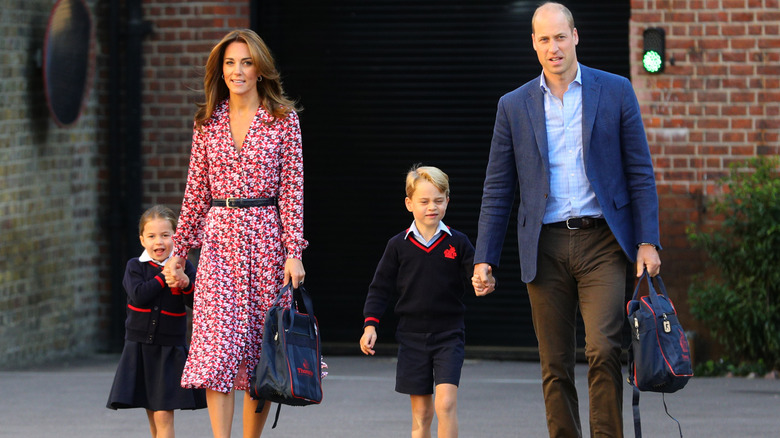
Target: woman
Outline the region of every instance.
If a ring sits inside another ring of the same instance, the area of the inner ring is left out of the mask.
[[[205,388],[212,429],[215,437],[230,437],[235,398],[233,390],[248,390],[248,376],[259,360],[264,316],[282,285],[290,281],[296,287],[303,282],[305,273],[301,260],[302,252],[308,243],[303,237],[303,170],[300,129],[294,103],[286,97],[270,51],[257,34],[250,30],[236,30],[229,33],[212,49],[207,62],[204,80],[205,103],[200,104],[195,119],[190,165],[179,225],[174,237],[176,258],[166,265],[171,269],[182,264],[190,248],[202,246],[197,275],[193,320],[192,344],[182,377],[182,387]],[[260,413],[255,413],[258,403],[245,392],[243,407],[243,437],[259,437],[267,416],[269,402]]]

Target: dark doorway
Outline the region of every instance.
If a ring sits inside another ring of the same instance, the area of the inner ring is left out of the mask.
[[[440,167],[449,174],[452,192],[445,223],[466,233],[475,243],[481,193],[498,97],[542,73],[531,44],[530,19],[538,1],[387,0],[383,1],[345,0],[328,1],[270,0],[253,2],[253,26],[268,43],[278,59],[286,90],[305,107],[301,115],[306,173],[305,206],[305,233],[311,244],[304,254],[308,288],[315,294],[315,304],[325,343],[357,343],[362,330],[362,307],[367,289],[388,238],[410,225],[412,218],[403,206],[405,171],[416,162]],[[520,278],[514,219],[506,239],[501,266],[497,273],[501,289],[484,299],[467,295],[467,344],[474,346],[536,346],[527,296]],[[581,63],[625,76],[629,75],[628,24],[631,9],[628,1],[569,2],[580,36],[578,57]],[[390,308],[379,336],[391,343],[394,325]]]

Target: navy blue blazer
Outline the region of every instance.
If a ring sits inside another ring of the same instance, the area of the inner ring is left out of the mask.
[[[624,77],[580,65],[582,85],[582,127],[584,162],[586,173],[609,226],[629,260],[635,261],[639,242],[654,243],[659,249],[658,199],[650,153],[637,99],[630,82]],[[538,242],[550,187],[548,150],[543,94],[539,77],[503,96],[499,101],[484,187],[474,262],[498,266],[516,190],[519,188],[520,200],[517,215],[517,225],[522,281],[531,282],[536,276]]]

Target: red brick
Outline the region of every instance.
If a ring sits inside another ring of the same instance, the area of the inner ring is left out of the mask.
[[[723,141],[729,143],[743,143],[745,140],[745,131],[730,131],[723,134]]]
[[[757,155],[767,156],[767,155],[771,156],[772,155],[780,155],[780,146],[770,146],[761,145],[757,146]]]
[[[709,130],[705,132],[705,142],[719,142],[721,137],[719,131],[715,130]]]
[[[754,92],[730,92],[730,101],[740,103],[751,103],[756,100],[756,96]]]
[[[751,156],[755,155],[755,151],[756,151],[754,146],[732,146],[731,149],[731,154],[737,156]]]
[[[734,38],[729,41],[730,47],[732,49],[741,49],[746,50],[753,49],[757,47],[757,39],[746,39]]]
[[[728,102],[728,93],[721,91],[695,91],[698,102]]]
[[[697,15],[699,23],[729,23],[729,18],[727,11],[720,11],[716,9],[716,10],[699,11]]]
[[[747,108],[744,106],[729,105],[724,107],[721,112],[723,116],[743,116],[747,114]]]
[[[747,62],[747,54],[743,51],[738,52],[724,52],[721,54],[723,62]]]
[[[762,120],[757,120],[756,124],[758,129],[776,129],[774,130],[780,129],[780,120],[774,119],[760,119]]]
[[[761,13],[758,17],[759,21],[772,22],[776,22],[780,21],[780,13],[777,9],[773,10],[768,10],[766,11]]]
[[[721,35],[726,36],[739,36],[746,35],[747,31],[745,25],[722,25],[721,28]]]
[[[758,102],[780,102],[780,91],[758,91]]]
[[[756,67],[756,73],[763,76],[775,76],[780,75],[780,65],[760,65]]]
[[[755,20],[755,14],[752,12],[742,11],[737,12],[730,12],[730,22],[751,22]]]
[[[728,147],[720,145],[703,145],[698,147],[699,153],[701,155],[718,155],[720,156],[728,154]]]
[[[697,75],[708,76],[726,76],[728,73],[728,66],[724,65],[717,65],[710,64],[706,65],[698,65],[694,66]]]

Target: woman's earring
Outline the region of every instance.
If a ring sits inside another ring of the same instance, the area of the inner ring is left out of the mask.
[[[263,77],[261,76],[259,76],[257,80],[258,82],[262,81]]]
[[[224,74],[223,75],[222,73],[221,78],[224,79]]]

